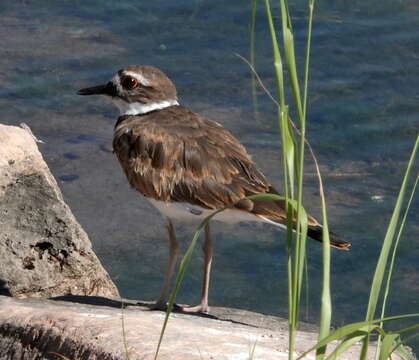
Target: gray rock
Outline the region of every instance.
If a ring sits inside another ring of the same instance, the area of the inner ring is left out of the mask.
[[[17,127],[0,125],[0,293],[20,297],[51,297],[71,294],[113,297],[118,296],[118,291],[93,251],[88,237],[74,217],[68,206],[64,203],[62,195],[55,180],[51,174],[38,149],[34,139],[29,132]]]
[[[31,359],[41,360],[46,359],[122,360],[131,359],[153,360],[164,319],[164,313],[139,306],[129,306],[122,311],[120,302],[108,302],[106,307],[57,301],[33,299],[17,299],[0,296],[0,360]],[[222,319],[226,309],[215,309],[218,318],[176,313],[171,314],[159,354],[158,360],[190,360],[213,359],[221,360],[250,359],[254,348],[254,359],[287,359],[288,339],[287,330],[276,327],[270,318],[265,321],[264,315],[230,309],[226,313],[228,320]],[[299,330],[297,334],[296,355],[300,355],[316,343],[318,334]],[[356,344],[339,356],[339,360],[358,359],[361,346]],[[374,345],[369,350],[367,359],[374,359]],[[328,348],[328,354],[337,346],[335,341]],[[314,353],[310,353],[304,359],[315,359]],[[401,359],[394,353],[393,360]],[[273,328],[264,327],[265,323]],[[246,321],[250,321],[251,325],[246,325]],[[279,320],[278,325],[286,320]]]

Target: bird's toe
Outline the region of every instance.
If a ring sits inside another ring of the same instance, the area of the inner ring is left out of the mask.
[[[209,313],[210,309],[208,305],[206,304],[199,304],[195,306],[187,306],[189,305],[181,306],[180,309],[181,311],[189,313]]]

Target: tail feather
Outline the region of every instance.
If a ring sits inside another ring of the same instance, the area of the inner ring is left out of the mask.
[[[343,250],[348,250],[351,245],[351,243],[344,240],[334,233],[333,232],[329,232],[330,245],[333,247]],[[311,238],[317,241],[322,242],[322,226],[318,225],[310,226],[309,224],[307,235]]]
[[[334,247],[341,250],[349,250],[351,243],[344,240],[335,233],[329,231],[329,236],[330,246]],[[322,233],[323,229],[321,225],[318,224],[314,225],[308,225],[307,236],[317,241],[322,242]],[[286,225],[280,222],[272,220],[268,218],[263,216],[259,216],[263,221],[282,228],[286,230]]]
[[[282,228],[286,228],[286,222],[285,201],[281,200],[275,200],[266,199],[262,200],[253,201],[253,207],[251,210],[252,213],[264,221],[271,224]],[[322,243],[322,227],[315,218],[309,216],[307,217],[308,223],[308,231],[307,236]],[[344,240],[336,234],[330,231],[329,234],[330,246],[343,250],[349,250],[351,243]],[[274,194],[279,194],[272,186],[267,193]]]

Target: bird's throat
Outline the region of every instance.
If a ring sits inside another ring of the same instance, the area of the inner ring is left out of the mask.
[[[111,99],[116,106],[117,106],[120,111],[121,115],[136,115],[145,114],[153,111],[162,109],[179,104],[177,100],[169,100],[158,102],[144,104],[139,102],[135,102],[129,103],[119,98],[115,97]]]

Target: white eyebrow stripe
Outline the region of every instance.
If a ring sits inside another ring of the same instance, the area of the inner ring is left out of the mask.
[[[121,87],[120,79],[118,74],[116,74],[111,80],[111,82],[115,85],[117,89],[117,93],[120,94],[123,92],[122,85]]]
[[[138,80],[139,83],[144,86],[149,86],[150,84],[149,80],[148,80],[142,75],[138,73],[136,73],[129,71],[123,71],[124,75],[127,75],[132,77]]]

